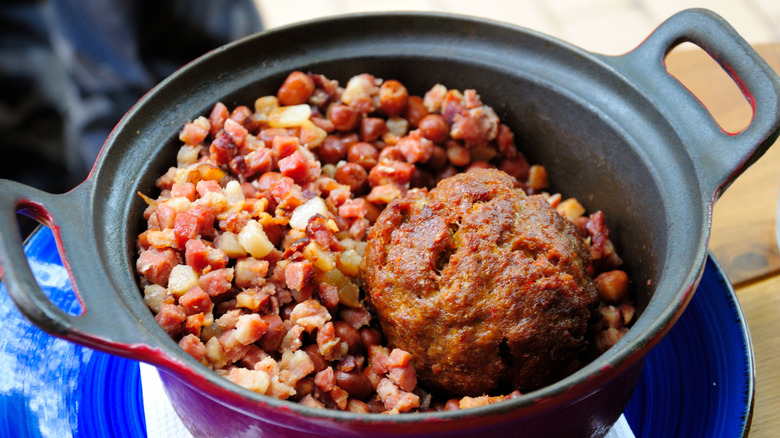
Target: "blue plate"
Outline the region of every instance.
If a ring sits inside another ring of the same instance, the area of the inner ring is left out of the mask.
[[[625,412],[626,418],[637,437],[744,437],[749,427],[753,396],[754,366],[748,331],[734,292],[714,259],[709,258],[700,285],[690,304],[670,333],[649,355],[637,389]],[[138,363],[88,349],[48,335],[31,325],[18,311],[0,283],[0,319],[4,327],[0,341],[0,413],[0,436],[5,437],[146,437],[146,431]],[[67,312],[78,315],[80,309],[66,272],[61,263],[51,231],[41,226],[26,242],[25,251],[36,278],[55,304]]]

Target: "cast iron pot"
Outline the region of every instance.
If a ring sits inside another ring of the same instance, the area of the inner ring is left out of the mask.
[[[7,290],[21,311],[41,329],[79,344],[158,365],[169,398],[188,429],[200,436],[292,436],[296,434],[329,436],[470,435],[490,433],[559,437],[603,435],[621,414],[632,394],[646,354],[672,326],[690,300],[706,260],[712,204],[727,186],[774,142],[780,125],[780,79],[724,20],[705,10],[688,10],[671,17],[631,53],[615,57],[596,55],[528,30],[484,20],[440,14],[365,14],[313,21],[255,35],[220,48],[187,65],[147,94],[123,119],[109,137],[88,180],[70,192],[55,196],[9,181],[0,181],[0,256]],[[185,122],[207,113],[218,99],[231,107],[274,92],[291,70],[319,72],[343,82],[361,71],[400,80],[416,95],[438,82],[457,89],[475,88],[515,132],[518,145],[531,162],[545,164],[557,191],[579,198],[590,210],[603,209],[630,278],[639,316],[633,327],[615,347],[578,372],[550,386],[498,404],[461,411],[390,416],[318,410],[252,393],[221,378],[187,355],[156,323],[142,300],[134,268],[136,235],[142,230],[144,204],[137,192],[153,193],[155,179],[176,161],[178,131]],[[694,42],[717,60],[739,85],[756,112],[749,126],[738,135],[725,134],[693,95],[667,73],[663,62],[667,52],[683,41]],[[81,316],[69,316],[51,303],[38,287],[23,254],[15,224],[18,212],[27,213],[52,228],[83,309]]]

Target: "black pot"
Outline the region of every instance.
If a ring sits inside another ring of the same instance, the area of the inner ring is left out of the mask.
[[[318,20],[262,33],[217,49],[186,66],[148,93],[121,121],[107,141],[88,180],[67,194],[52,195],[9,181],[0,181],[0,257],[7,289],[21,311],[43,330],[86,346],[158,365],[175,409],[194,434],[212,436],[318,434],[327,436],[424,434],[467,435],[491,431],[534,436],[603,435],[622,412],[631,395],[645,356],[680,316],[695,289],[706,259],[712,204],[727,186],[774,142],[780,126],[780,79],[724,20],[705,10],[688,10],[671,17],[631,53],[615,57],[596,55],[528,30],[484,20],[440,14],[366,14]],[[143,302],[134,269],[135,238],[141,230],[144,205],[137,192],[151,193],[155,180],[175,159],[178,131],[185,122],[206,113],[218,99],[230,106],[252,103],[256,97],[273,93],[292,69],[319,72],[343,82],[361,71],[400,80],[416,95],[440,81],[451,88],[475,88],[515,132],[517,143],[531,162],[545,164],[557,191],[579,198],[590,210],[603,209],[631,282],[639,317],[624,338],[612,349],[581,370],[559,382],[510,401],[463,411],[382,416],[318,410],[252,393],[219,377],[186,354],[157,324]],[[665,71],[664,55],[685,40],[700,46],[730,73],[756,110],[751,124],[738,135],[724,134],[696,98]],[[14,225],[19,210],[51,226],[85,312],[73,317],[56,308],[39,289],[22,252],[22,243]]]

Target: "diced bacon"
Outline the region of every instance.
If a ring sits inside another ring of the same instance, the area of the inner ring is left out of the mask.
[[[261,394],[265,394],[270,386],[271,380],[269,375],[262,371],[250,370],[243,368],[232,368],[227,375],[227,379],[236,384],[250,390]]]
[[[205,316],[203,313],[199,313],[187,316],[184,326],[184,333],[192,334],[196,336],[200,336],[202,328],[204,324]]]
[[[340,410],[344,410],[347,408],[347,404],[349,395],[346,391],[336,386],[330,391],[330,395],[333,401],[337,405]]]
[[[167,286],[168,280],[171,272],[174,266],[178,265],[181,261],[179,256],[174,250],[169,248],[163,249],[150,248],[142,252],[139,256],[136,266],[138,272],[150,281],[161,286]]]
[[[386,347],[376,345],[372,345],[368,351],[369,361],[369,365],[375,369],[378,373],[383,375],[389,371],[390,367],[390,360],[389,356],[390,352]]]
[[[410,366],[405,366],[403,367],[392,367],[388,374],[389,379],[402,389],[406,391],[412,391],[417,385],[416,369]]]
[[[362,307],[354,308],[349,307],[345,307],[340,311],[340,315],[342,319],[356,329],[359,329],[364,326],[368,326],[372,318],[371,313]]]
[[[331,190],[327,198],[327,202],[329,202],[335,206],[339,206],[351,198],[352,194],[350,188],[347,186],[341,186],[341,187]]]
[[[261,316],[257,314],[249,314],[239,316],[234,335],[239,342],[244,345],[249,345],[259,340],[264,335],[268,328],[269,324],[261,318]]]
[[[253,287],[245,289],[236,295],[236,307],[245,308],[255,312],[261,311],[263,312],[267,310],[270,302],[270,295],[264,290]]]
[[[623,325],[623,316],[620,309],[618,307],[610,305],[602,306],[598,309],[602,316],[601,322],[605,328],[613,328],[620,329]]]
[[[208,248],[201,239],[191,239],[186,242],[185,247],[185,258],[186,264],[193,268],[196,272],[202,272],[208,265]]]
[[[317,373],[314,380],[315,384],[323,391],[328,392],[332,390],[336,385],[335,376],[333,368],[329,366],[325,369]]]
[[[178,336],[182,330],[182,325],[186,319],[186,313],[181,306],[173,304],[164,303],[161,305],[160,312],[155,317],[155,319],[160,326],[171,336]]]
[[[320,354],[328,361],[337,360],[344,356],[347,353],[348,345],[336,336],[335,328],[333,323],[329,321],[319,328],[317,332],[316,340]]]
[[[179,139],[185,144],[195,146],[203,142],[209,133],[208,125],[206,123],[202,124],[191,122],[185,124],[179,135]]]
[[[303,327],[307,332],[311,332],[315,329],[322,327],[326,322],[330,321],[331,316],[327,309],[321,305],[317,300],[309,299],[296,305],[291,313],[290,320],[294,323]]]
[[[178,248],[184,249],[188,240],[193,239],[199,236],[212,236],[214,233],[214,221],[216,217],[216,213],[213,208],[206,206],[195,206],[177,215],[174,224],[174,231]]]
[[[210,311],[212,306],[212,302],[208,294],[205,293],[198,285],[190,289],[183,295],[179,299],[179,303],[184,309],[187,315],[192,315],[198,313],[204,313]]]
[[[352,238],[356,240],[363,240],[368,230],[370,223],[367,219],[363,218],[358,218],[351,224],[349,229],[349,233]]]
[[[377,394],[387,410],[394,412],[407,412],[419,406],[420,401],[418,396],[410,392],[403,391],[389,379],[386,378],[381,380],[377,388]]]
[[[202,180],[197,182],[196,186],[196,190],[201,197],[205,196],[208,192],[221,192],[221,188],[218,182],[213,180]]]
[[[296,183],[301,184],[309,180],[309,167],[307,158],[298,150],[279,160],[278,164],[280,172],[285,176],[293,179]]]
[[[237,337],[235,328],[222,333],[218,339],[223,349],[225,356],[229,363],[235,363],[245,356],[249,349],[249,345],[242,344]]]
[[[217,325],[224,331],[229,330],[235,328],[239,316],[242,314],[240,309],[234,309],[228,311],[216,320]]]
[[[217,102],[213,108],[211,112],[209,117],[210,129],[210,134],[213,136],[217,134],[223,127],[225,121],[229,116],[229,112],[226,106],[222,102]]]
[[[195,359],[199,361],[203,361],[205,357],[206,349],[205,345],[202,342],[197,336],[192,334],[188,334],[181,339],[178,344],[182,349]]]
[[[424,163],[428,161],[433,154],[434,144],[428,139],[422,136],[422,132],[418,129],[411,132],[400,139],[396,146],[401,152],[408,163]]]
[[[321,402],[313,397],[311,394],[307,394],[299,403],[304,406],[315,408],[324,409],[325,405]]]
[[[238,147],[231,136],[224,130],[220,130],[216,135],[209,148],[209,151],[211,160],[219,165],[224,165],[229,163],[238,153]]]
[[[270,193],[280,208],[291,210],[305,202],[300,186],[296,184],[292,178],[282,176],[276,183],[271,186]]]
[[[300,141],[298,137],[285,135],[278,135],[273,137],[272,142],[272,149],[277,159],[281,160],[298,151]]]
[[[306,226],[306,235],[317,243],[321,248],[336,250],[342,250],[341,246],[338,240],[335,236],[335,231],[324,217],[316,215],[309,219]]]
[[[237,261],[235,268],[235,283],[237,287],[241,288],[262,287],[265,283],[265,278],[268,273],[270,263],[266,260],[259,260],[252,257],[246,257]]]
[[[211,297],[215,297],[225,293],[231,290],[234,272],[233,268],[226,268],[214,270],[200,276],[199,281],[200,287]]]
[[[174,183],[171,188],[171,197],[184,197],[193,202],[196,198],[196,189],[194,184],[190,182],[185,182],[183,183]]]
[[[155,211],[155,216],[157,220],[158,227],[161,229],[171,229],[174,227],[176,214],[176,210],[171,207],[168,203],[163,202],[158,205]]]
[[[339,303],[340,299],[337,287],[328,283],[320,283],[318,286],[318,292],[319,298],[321,302],[326,308],[331,309],[335,309]]]
[[[293,325],[285,334],[283,339],[281,343],[281,350],[285,350],[296,351],[302,346],[302,335],[305,330],[303,326],[299,325]]]
[[[240,359],[239,364],[249,369],[256,369],[257,364],[258,364],[271,356],[261,348],[255,344],[250,344],[248,349],[245,355]]]
[[[254,118],[254,114],[252,110],[245,105],[238,105],[230,114],[228,118],[236,122],[237,122],[249,131],[254,131],[257,127],[257,122]]]
[[[274,162],[272,150],[263,147],[251,152],[245,156],[246,170],[244,176],[249,177],[259,173],[263,174],[271,170]]]
[[[469,109],[467,113],[460,113],[455,115],[450,130],[450,136],[454,139],[463,140],[468,145],[484,144],[496,138],[498,131],[498,126],[499,120],[496,114],[490,107],[483,106],[477,108]]]
[[[282,355],[279,365],[281,369],[286,371],[289,373],[284,374],[283,382],[291,386],[295,386],[298,381],[304,377],[315,371],[315,367],[311,359],[307,353],[302,350],[298,350],[294,352],[285,351]]]
[[[230,136],[235,146],[239,148],[243,146],[245,140],[248,133],[247,129],[238,122],[232,119],[228,118],[225,122],[223,128]]]
[[[313,291],[314,271],[312,263],[307,260],[299,262],[293,262],[288,264],[285,269],[285,282],[287,286],[292,292],[295,299],[300,302],[304,302],[310,298]]]
[[[361,218],[365,217],[368,213],[368,204],[366,200],[362,198],[356,199],[349,199],[339,206],[338,209],[339,216],[346,218]]]

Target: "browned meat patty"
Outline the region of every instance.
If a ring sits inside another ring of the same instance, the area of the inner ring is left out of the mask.
[[[541,196],[526,196],[509,175],[495,169],[481,169],[444,179],[432,191],[412,191],[391,203],[382,213],[371,230],[361,268],[367,290],[389,344],[412,353],[419,379],[432,390],[462,395],[480,395],[509,386],[522,391],[529,391],[560,379],[578,367],[578,358],[585,347],[585,339],[591,315],[598,305],[598,294],[587,271],[590,260],[588,248],[571,222],[565,219]]]

